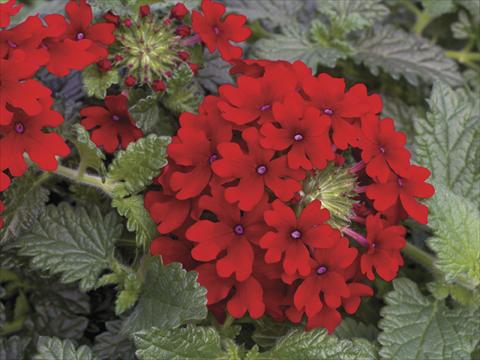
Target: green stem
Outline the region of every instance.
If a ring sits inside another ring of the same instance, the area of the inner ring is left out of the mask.
[[[224,331],[230,328],[230,327],[233,323],[235,319],[229,314],[227,314],[227,316],[223,325],[222,326],[222,331]]]
[[[478,52],[474,52],[454,51],[446,51],[446,56],[456,60],[460,62],[461,63],[465,63],[473,61],[480,61],[480,53]]]
[[[414,5],[411,1],[412,0],[404,0],[402,3],[407,9],[414,13],[416,17],[416,21],[413,27],[413,31],[419,36],[428,25],[432,19],[428,13],[424,11],[422,11]]]
[[[107,194],[107,195],[112,196],[113,191],[115,187],[115,183],[101,178],[97,176],[86,173],[85,170],[80,167],[77,170],[73,169],[59,165],[57,170],[53,171],[52,173],[66,178],[74,182],[80,183],[88,186],[92,186],[97,188],[101,190]]]

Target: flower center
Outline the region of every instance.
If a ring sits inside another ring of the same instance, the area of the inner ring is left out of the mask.
[[[21,122],[16,122],[14,128],[17,133],[21,134],[25,132],[25,127],[23,123]]]
[[[270,104],[265,104],[263,105],[258,109],[263,112],[264,111],[268,110],[272,107],[271,106]]]
[[[403,187],[403,180],[399,177],[397,177],[397,183],[399,187]]]
[[[327,272],[327,267],[323,266],[321,266],[317,268],[316,273],[319,275],[321,275]]]
[[[385,154],[386,151],[384,147],[382,146],[380,146],[379,149],[380,153]]]
[[[214,31],[215,35],[219,35],[220,31],[220,29],[216,26],[213,27],[213,33]]]
[[[266,166],[264,165],[259,165],[256,169],[257,174],[262,175],[264,175],[267,171],[268,170]]]
[[[7,44],[12,48],[17,48],[17,44],[14,42],[10,40],[7,40]]]
[[[334,114],[334,111],[330,108],[325,108],[324,110],[323,108],[323,113],[330,116]]]
[[[377,248],[376,247],[376,243],[374,242],[369,246],[373,249]]]
[[[291,238],[297,240],[301,238],[302,236],[302,232],[297,229],[293,230],[290,234]]]
[[[233,228],[235,234],[241,236],[239,235],[243,235],[245,231],[244,226],[240,224],[238,224],[234,226],[234,230]]]
[[[75,37],[77,41],[78,40],[81,40],[85,38],[85,34],[81,32],[78,32]]]
[[[293,138],[296,142],[299,142],[303,140],[303,135],[299,133],[296,133]]]
[[[208,161],[209,161],[209,164],[211,164],[215,161],[218,160],[218,155],[216,153],[212,153],[214,154],[211,154]]]
[[[113,121],[119,121],[120,119],[121,118],[117,115],[113,115],[112,118]]]

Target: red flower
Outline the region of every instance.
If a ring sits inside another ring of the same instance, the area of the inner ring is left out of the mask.
[[[2,171],[4,170],[3,168],[1,172],[0,170],[0,192],[2,192],[7,189],[10,185],[11,181],[9,176]]]
[[[93,142],[98,146],[103,146],[104,150],[109,153],[113,153],[117,148],[119,143],[124,150],[130,142],[132,142],[143,136],[142,131],[136,127],[128,111],[127,103],[128,99],[122,95],[116,96],[106,96],[105,103],[106,108],[98,106],[88,107],[81,110],[80,115],[85,118],[80,123],[88,130],[93,130],[91,136]]]
[[[166,85],[164,81],[159,79],[155,80],[154,80],[152,84],[152,88],[153,88],[155,92],[161,92],[165,90],[166,89]]]
[[[139,9],[139,13],[141,17],[145,17],[149,15],[151,11],[150,6],[148,5],[141,5]]]
[[[16,4],[16,0],[9,0],[5,3],[0,3],[0,27],[7,27],[10,23],[10,18],[15,15],[22,9],[23,5],[21,4]]]
[[[346,282],[345,271],[353,262],[357,255],[357,249],[349,247],[347,238],[340,238],[337,242],[334,247],[323,249],[317,249],[313,251],[312,271],[309,276],[304,279],[297,289],[294,296],[294,301],[295,307],[299,310],[304,309],[308,317],[314,317],[323,307],[321,295],[322,293],[325,304],[334,309],[340,306],[342,297],[348,297],[351,295],[350,290]]]
[[[208,0],[203,0],[201,5],[203,16],[200,12],[192,11],[192,26],[195,32],[197,32],[211,53],[218,49],[223,59],[227,61],[241,57],[243,52],[241,48],[233,45],[229,42],[241,42],[246,40],[251,34],[251,30],[245,24],[247,19],[244,15],[231,14],[222,19],[225,12],[225,5]]]
[[[356,282],[348,283],[350,292],[350,296],[346,298],[342,296],[342,305],[345,311],[349,314],[354,314],[358,309],[361,303],[361,297],[372,296],[374,293],[372,288],[362,283]]]
[[[61,136],[54,132],[48,133],[44,132],[45,128],[50,127],[58,127],[63,121],[62,116],[57,112],[50,109],[53,103],[51,98],[47,97],[38,100],[43,109],[38,115],[31,116],[19,109],[14,109],[13,121],[8,125],[0,127],[0,163],[0,169],[9,169],[12,176],[22,176],[28,167],[23,157],[24,153],[28,154],[30,159],[42,169],[48,171],[54,171],[57,167],[57,163],[56,156],[67,156],[70,152],[69,148],[61,137]]]
[[[373,271],[374,267],[380,277],[386,281],[391,281],[397,276],[398,268],[404,263],[399,251],[406,245],[405,237],[406,229],[401,226],[388,226],[387,222],[381,219],[380,214],[368,216],[366,220],[367,235],[367,239],[369,246],[366,252],[362,254],[360,264],[362,272],[372,281],[375,277]]]
[[[264,124],[261,129],[261,134],[266,137],[261,140],[261,146],[269,149],[280,150],[289,149],[287,156],[289,168],[297,169],[301,167],[307,170],[311,170],[313,166],[318,169],[324,168],[327,164],[327,160],[332,160],[335,158],[329,136],[330,124],[330,119],[326,116],[321,116],[319,110],[313,107],[308,107],[302,97],[296,93],[292,93],[285,98],[283,103],[278,102],[273,105],[273,114],[276,122],[280,123],[280,128],[270,123]]]
[[[427,224],[428,220],[428,207],[418,202],[415,198],[430,198],[436,192],[432,185],[424,181],[431,175],[428,169],[414,165],[408,169],[406,177],[402,177],[391,174],[386,183],[377,183],[367,186],[366,191],[367,197],[375,201],[373,204],[376,210],[383,212],[398,206],[406,212],[412,218],[422,224]]]
[[[228,178],[239,179],[239,183],[226,189],[225,193],[225,197],[228,202],[233,203],[237,202],[240,209],[246,211],[252,210],[261,200],[265,191],[265,186],[271,190],[280,199],[284,201],[290,200],[302,187],[298,181],[303,179],[304,175],[303,171],[289,169],[287,166],[287,161],[285,156],[280,157],[273,159],[274,151],[261,148],[259,144],[259,136],[258,131],[254,128],[248,128],[241,134],[247,145],[248,149],[248,153],[244,153],[237,143],[226,143],[218,145],[218,151],[222,158],[216,161],[212,164],[212,168],[215,174],[224,178]]]
[[[211,98],[207,97],[204,102],[200,115],[196,116],[189,113],[183,113],[180,118],[182,126],[177,133],[177,141],[169,145],[168,150],[169,156],[179,165],[188,167],[189,171],[183,172],[178,171],[173,174],[171,180],[171,186],[174,191],[178,191],[177,198],[182,200],[199,195],[207,185],[212,175],[212,165],[219,157],[217,149],[217,145],[221,143],[230,141],[232,136],[232,131],[231,126],[220,118],[217,110],[211,108],[217,104],[211,102]],[[214,110],[217,114],[213,113]]]
[[[194,259],[205,262],[215,260],[224,253],[221,259],[216,261],[216,267],[218,274],[222,277],[229,277],[234,273],[237,281],[244,281],[251,275],[253,266],[254,254],[251,242],[255,242],[267,230],[263,220],[263,211],[267,205],[267,200],[265,196],[262,202],[253,212],[243,213],[236,207],[225,202],[223,188],[214,186],[212,190],[212,196],[204,196],[200,198],[199,207],[210,211],[217,216],[218,222],[213,222],[209,220],[199,220],[186,231],[186,238],[198,244],[192,249],[192,255]]]
[[[107,11],[103,16],[104,19],[108,22],[114,24],[117,28],[120,22],[120,16],[117,15],[111,11]]]
[[[42,104],[40,99],[47,97],[51,94],[50,90],[37,81],[29,79],[35,74],[38,69],[38,65],[27,60],[24,52],[19,50],[14,52],[8,60],[0,59],[0,125],[7,125],[12,121],[13,113],[11,108],[7,108],[7,104],[25,111],[26,114],[31,116],[39,114],[42,110]]]
[[[198,274],[198,283],[207,289],[207,305],[212,305],[217,303],[225,299],[229,294],[234,284],[234,278],[220,278],[217,272],[214,264],[210,263],[206,263],[199,266],[194,269]]]
[[[332,247],[340,237],[340,233],[324,223],[330,218],[328,210],[322,209],[320,201],[316,200],[308,204],[303,210],[299,218],[296,217],[294,211],[279,200],[273,202],[273,210],[265,211],[265,222],[276,230],[266,233],[260,240],[260,246],[267,250],[264,260],[268,263],[280,262],[284,253],[283,264],[283,269],[288,275],[292,275],[297,272],[303,276],[307,276],[311,272],[310,255],[310,250],[317,248],[323,248]]]
[[[186,16],[189,12],[185,5],[182,3],[178,3],[172,7],[170,12],[172,17],[174,17],[178,19],[181,19]]]
[[[256,120],[258,120],[260,124],[273,121],[272,108],[274,102],[282,101],[287,94],[295,90],[297,80],[293,72],[289,70],[285,65],[277,64],[266,68],[264,76],[258,79],[245,76],[242,76],[237,79],[238,88],[231,85],[224,85],[219,88],[219,92],[226,101],[221,101],[218,105],[223,117],[227,120],[239,125],[244,125]]]
[[[137,80],[134,76],[130,75],[126,77],[124,81],[125,86],[129,87],[133,87],[136,84]]]
[[[232,316],[236,318],[241,318],[245,315],[247,311],[252,319],[258,319],[265,313],[265,305],[263,301],[263,289],[260,283],[253,276],[244,281],[236,283],[236,290],[234,294],[227,304],[227,309]]]
[[[367,116],[362,121],[362,131],[363,135],[359,145],[362,150],[362,159],[367,164],[366,169],[367,174],[372,178],[378,178],[379,182],[386,182],[392,169],[396,174],[405,176],[409,168],[410,152],[405,148],[406,142],[406,137],[404,133],[395,131],[393,119],[387,118],[380,120],[375,116]]]
[[[65,8],[70,23],[67,28],[66,36],[71,40],[78,41],[85,39],[91,40],[92,42],[89,48],[90,52],[96,55],[98,59],[105,57],[109,54],[106,47],[115,41],[114,31],[115,29],[115,25],[111,23],[100,23],[92,24],[93,16],[91,6],[84,0],[70,0],[67,4]]]
[[[304,81],[303,87],[306,94],[313,103],[327,116],[331,118],[333,130],[333,140],[336,146],[342,149],[346,149],[349,145],[358,146],[359,128],[358,118],[371,113],[378,113],[381,109],[381,98],[377,95],[367,96],[366,87],[362,84],[355,85],[345,94],[345,79],[332,77],[327,74],[323,73],[316,77],[312,77]]]
[[[164,264],[167,265],[173,262],[180,262],[185,269],[189,270],[193,268],[196,262],[192,259],[191,254],[192,245],[190,242],[182,240],[175,240],[169,237],[162,236],[155,239],[151,241],[150,247],[150,251],[153,256],[161,256]]]

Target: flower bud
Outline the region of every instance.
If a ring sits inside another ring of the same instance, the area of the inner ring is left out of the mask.
[[[189,26],[185,25],[181,25],[177,27],[176,32],[177,35],[183,38],[189,36],[191,32],[191,28]]]
[[[181,60],[186,61],[189,57],[189,53],[186,51],[182,51],[178,52],[178,55]]]
[[[102,72],[107,72],[111,70],[113,65],[111,61],[107,59],[103,59],[98,62],[97,63],[98,69]]]
[[[132,20],[130,18],[126,18],[123,22],[126,27],[129,28],[132,26]]]
[[[155,92],[161,92],[165,90],[166,89],[166,85],[164,81],[160,79],[156,79],[158,80],[154,80],[152,84],[152,87]]]
[[[124,81],[125,86],[129,87],[133,87],[136,84],[137,80],[134,76],[130,75],[126,77]]]
[[[171,12],[171,17],[178,18],[176,19],[181,19],[186,16],[189,12],[185,5],[182,3],[177,3],[176,5],[172,7]]]
[[[107,11],[103,16],[104,19],[108,22],[113,24],[117,27],[118,26],[120,21],[120,17],[119,16],[114,14],[112,11]]]
[[[141,5],[139,9],[139,13],[141,17],[145,17],[149,15],[151,11],[149,5]]]

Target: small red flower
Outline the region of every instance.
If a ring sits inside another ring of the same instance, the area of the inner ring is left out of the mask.
[[[0,150],[0,168],[4,169],[8,169],[13,176],[20,176],[24,174],[28,167],[23,156],[26,152],[30,159],[42,169],[48,171],[54,171],[58,166],[56,156],[67,156],[71,151],[60,135],[53,132],[47,133],[45,131],[47,127],[57,127],[63,123],[63,117],[57,112],[50,109],[54,101],[49,97],[38,99],[42,109],[38,114],[31,116],[19,109],[13,109],[13,118],[10,124],[5,126],[0,126]]]
[[[405,237],[406,229],[402,226],[388,226],[387,222],[381,219],[380,214],[368,216],[366,220],[367,235],[367,239],[369,246],[367,250],[361,257],[360,267],[362,272],[372,281],[375,277],[373,271],[374,267],[379,276],[386,281],[392,281],[397,275],[398,269],[403,263],[403,259],[399,251],[406,245]]]
[[[189,12],[186,6],[182,3],[178,3],[172,7],[170,12],[172,17],[179,19],[183,19]]]
[[[128,99],[122,95],[116,96],[107,96],[105,99],[105,107],[95,106],[82,109],[79,114],[84,118],[80,123],[88,130],[93,130],[91,134],[92,141],[98,146],[102,146],[106,152],[113,153],[117,149],[119,144],[124,149],[132,142],[143,136],[143,132],[136,127],[128,111],[127,103]]]
[[[8,60],[0,59],[0,125],[5,125],[10,124],[13,116],[13,109],[7,108],[7,104],[22,110],[28,115],[33,116],[38,114],[42,111],[43,107],[40,99],[50,96],[51,92],[48,88],[44,87],[40,82],[30,79],[38,69],[38,65],[27,60],[26,55],[23,51],[19,50],[14,52]]]
[[[188,60],[189,56],[190,56],[188,52],[186,51],[182,51],[178,52],[178,55],[180,59],[184,61]]]
[[[328,210],[322,209],[320,201],[316,200],[308,204],[303,210],[299,218],[296,217],[294,211],[279,200],[275,200],[272,205],[274,210],[265,211],[265,222],[276,230],[268,232],[261,238],[259,243],[262,248],[267,249],[265,256],[266,263],[280,262],[284,253],[283,262],[283,268],[287,275],[292,275],[297,272],[302,276],[306,276],[311,272],[310,255],[310,250],[317,248],[326,248],[331,247],[340,239],[340,233],[324,223],[330,218]]]
[[[262,126],[261,133],[264,137],[261,141],[261,145],[267,149],[282,150],[289,149],[287,156],[289,168],[297,169],[301,167],[307,170],[311,170],[313,166],[318,169],[323,169],[327,164],[327,160],[332,160],[335,158],[329,136],[330,124],[330,119],[326,116],[321,116],[320,111],[314,107],[308,106],[300,95],[296,93],[292,93],[285,98],[283,103],[278,102],[273,105],[273,113],[275,121],[279,123],[280,127],[275,126],[273,123],[267,123]]]
[[[219,93],[225,101],[221,101],[218,105],[223,117],[227,120],[238,125],[244,125],[256,120],[261,124],[274,121],[272,110],[273,102],[283,101],[286,95],[295,90],[297,80],[293,73],[285,66],[280,64],[269,66],[265,71],[263,78],[255,78],[242,76],[237,79],[238,87],[231,85],[224,85],[219,88]]]
[[[406,137],[404,133],[395,131],[393,119],[387,118],[379,120],[377,116],[367,116],[362,121],[362,137],[359,146],[362,150],[362,159],[367,164],[366,169],[367,174],[372,178],[378,178],[379,182],[386,182],[392,169],[398,175],[405,176],[409,168],[410,152],[405,148],[406,142]]]
[[[345,94],[345,79],[332,77],[327,74],[323,73],[315,77],[311,77],[304,82],[303,87],[306,94],[309,98],[321,111],[325,115],[331,118],[333,130],[333,141],[338,148],[345,149],[350,145],[357,146],[358,142],[360,127],[358,119],[370,113],[378,113],[381,109],[381,98],[377,95],[373,95],[368,98],[366,87],[362,84],[355,85]]]
[[[345,311],[349,314],[354,314],[358,309],[361,303],[361,297],[373,296],[374,293],[372,288],[362,283],[358,282],[352,282],[348,284],[350,292],[350,296],[346,298],[342,296],[342,305]]]
[[[154,80],[152,84],[152,87],[155,92],[161,92],[165,91],[166,87],[166,85],[164,81],[159,79],[155,80]]]
[[[111,44],[115,41],[114,31],[115,29],[115,25],[111,23],[100,23],[92,24],[93,16],[91,6],[84,0],[70,0],[66,5],[65,10],[69,20],[69,24],[67,28],[66,36],[71,40],[78,41],[85,39],[91,40],[92,42],[89,48],[90,52],[96,55],[98,59],[108,56],[107,46]]]
[[[428,207],[418,202],[415,198],[430,198],[435,192],[434,187],[424,181],[430,176],[430,171],[422,167],[413,165],[408,169],[406,177],[402,177],[391,174],[386,183],[377,183],[367,186],[366,191],[366,196],[374,201],[373,205],[377,211],[384,212],[393,207],[399,207],[404,210],[407,214],[417,221],[422,224],[427,224],[428,220]]]
[[[0,27],[7,27],[10,23],[10,18],[15,15],[22,9],[23,5],[21,4],[16,4],[16,0],[9,0],[5,3],[0,3]]]
[[[126,77],[124,81],[125,86],[129,87],[133,87],[136,84],[137,80],[134,76],[130,75]]]
[[[225,193],[225,197],[228,202],[233,203],[237,202],[240,209],[246,211],[252,210],[261,200],[266,190],[265,187],[269,188],[280,199],[284,201],[288,201],[302,188],[298,180],[304,179],[304,171],[288,169],[285,155],[274,159],[274,151],[261,148],[259,143],[260,139],[258,132],[255,128],[249,128],[243,131],[242,136],[248,147],[248,153],[243,152],[238,143],[226,143],[218,145],[218,151],[222,159],[213,162],[212,167],[214,173],[223,178],[239,179],[239,183],[226,189]]]
[[[245,315],[247,311],[252,319],[259,319],[265,312],[265,304],[263,300],[263,289],[260,283],[253,276],[242,282],[237,282],[235,288],[236,290],[234,294],[227,304],[227,310],[234,318],[241,318]]]
[[[150,6],[148,5],[141,5],[139,9],[139,13],[141,17],[145,17],[149,15],[151,12]]]
[[[234,46],[229,42],[241,42],[246,40],[251,34],[251,30],[245,24],[247,19],[244,15],[231,14],[222,19],[226,9],[224,5],[210,0],[203,0],[201,6],[203,15],[197,11],[192,11],[192,26],[195,32],[197,32],[211,53],[218,49],[223,59],[227,61],[241,57],[243,53],[242,49],[238,46]]]

